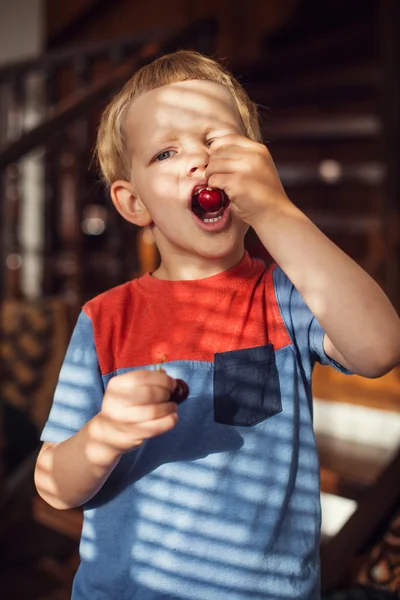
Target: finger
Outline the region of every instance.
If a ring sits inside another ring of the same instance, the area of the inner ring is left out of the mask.
[[[162,434],[174,428],[178,421],[178,413],[173,413],[159,419],[146,422],[142,423],[135,427],[135,436],[137,436],[140,444],[145,440]]]
[[[210,177],[215,174],[229,174],[239,172],[242,162],[243,161],[235,159],[227,158],[219,158],[214,160],[210,161],[205,171],[205,177],[209,180]],[[209,185],[211,183],[208,181]]]
[[[160,404],[169,401],[174,390],[161,386],[156,383],[153,384],[145,383],[138,385],[137,384],[131,387],[121,387],[119,383],[117,387],[108,386],[107,391],[107,395],[106,404],[113,403],[113,405],[122,404],[124,408],[125,408],[131,405]],[[174,389],[175,389],[176,384],[174,384]]]
[[[210,153],[211,155],[216,152],[222,147],[227,146],[238,146],[244,148],[249,148],[254,142],[243,136],[238,134],[226,134],[228,135],[221,136],[215,139],[212,143],[210,147]]]
[[[167,375],[164,370],[154,370],[156,371],[140,369],[136,371],[131,371],[112,378],[109,382],[108,386],[115,390],[116,389],[122,393],[131,393],[137,387],[141,385],[157,386],[165,389],[171,393],[175,390],[176,384],[175,380]]]
[[[208,184],[210,188],[218,189],[223,190],[227,195],[230,199],[230,194],[228,189],[232,175],[228,173],[224,174],[218,173],[219,174],[214,174],[210,176],[208,180]]]
[[[176,411],[159,418],[124,427],[117,427],[111,422],[105,419],[100,428],[93,428],[92,434],[94,440],[104,443],[118,451],[127,451],[141,444],[144,440],[161,434],[173,428],[178,423],[178,416]]]
[[[122,430],[134,424],[158,419],[177,412],[177,404],[168,400],[167,402],[155,404],[135,404],[127,406],[120,403],[116,403],[112,406],[112,410],[106,407],[102,412],[102,414],[112,426]]]

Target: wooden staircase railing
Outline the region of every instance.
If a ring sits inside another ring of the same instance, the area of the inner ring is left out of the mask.
[[[44,102],[40,121],[31,130],[23,131],[23,105],[8,105],[9,122],[5,132],[8,143],[0,151],[0,201],[2,213],[2,248],[1,265],[3,294],[9,297],[20,297],[26,295],[22,283],[26,249],[18,233],[21,215],[27,202],[21,189],[26,156],[36,152],[36,162],[42,182],[38,191],[39,201],[38,207],[44,215],[44,247],[28,248],[36,258],[41,254],[44,262],[42,293],[63,295],[71,306],[81,303],[85,296],[100,291],[89,284],[99,275],[99,270],[92,278],[82,271],[81,251],[90,257],[90,267],[101,267],[103,284],[112,286],[123,281],[138,270],[134,236],[129,228],[130,240],[122,240],[119,230],[124,228],[117,215],[108,213],[108,199],[98,180],[97,173],[89,170],[95,133],[102,108],[107,100],[136,69],[156,54],[184,47],[189,47],[211,54],[215,47],[217,25],[214,19],[204,19],[183,29],[153,31],[131,39],[79,49],[63,51],[50,56],[28,61],[0,69],[0,88],[15,92],[32,73],[40,72],[48,89],[48,98],[52,97],[53,101]],[[92,231],[81,233],[85,220],[103,220],[106,232],[101,231],[97,238]],[[72,87],[72,93],[65,96],[63,82],[70,88],[72,76],[80,84]],[[93,65],[101,59],[100,77]],[[62,72],[57,81],[51,78],[59,68]],[[82,281],[86,281],[87,289],[82,291]],[[33,189],[28,202],[33,203]],[[124,242],[132,246],[122,248]],[[126,256],[132,257],[127,265]]]
[[[0,68],[0,101],[2,105],[0,129],[0,338],[5,335],[6,302],[35,302],[45,297],[55,296],[66,306],[70,329],[82,302],[99,290],[96,285],[111,287],[133,276],[139,269],[135,230],[127,228],[108,204],[107,193],[99,183],[97,173],[89,169],[94,140],[100,113],[109,98],[135,70],[158,54],[180,48],[191,48],[211,55],[214,51],[218,28],[215,19],[202,19],[184,28],[154,30],[134,37],[110,43],[66,50]],[[10,498],[2,471],[4,440],[2,409],[3,394],[0,401],[0,507],[3,525],[5,520],[1,493]],[[23,93],[31,80],[35,80],[37,88],[33,95]],[[1,354],[0,375],[2,387],[5,382],[4,361]],[[93,231],[93,224],[104,223],[105,231]],[[0,340],[1,353],[5,347]],[[11,503],[7,500],[7,511]]]
[[[57,27],[51,26],[47,42],[47,51],[52,51],[56,48],[71,43],[78,34],[89,24],[110,10],[112,4],[107,0],[90,0],[90,2],[86,2],[83,6],[75,7],[75,12],[67,21]],[[48,21],[52,23],[52,11],[57,11],[57,7],[51,5],[51,2],[46,9],[51,12],[48,16]],[[114,3],[120,1],[114,0]]]

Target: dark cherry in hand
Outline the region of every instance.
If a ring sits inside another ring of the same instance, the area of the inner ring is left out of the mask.
[[[175,389],[171,396],[170,400],[178,404],[182,403],[188,397],[189,393],[189,388],[187,384],[184,380],[178,379],[176,379],[177,384]]]
[[[198,197],[198,201],[201,207],[207,212],[217,212],[223,207],[224,203],[224,196],[221,190],[213,189],[204,189],[200,191]]]

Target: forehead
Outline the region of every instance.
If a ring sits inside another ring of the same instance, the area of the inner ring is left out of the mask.
[[[130,139],[132,134],[136,137],[149,136],[156,133],[160,135],[164,132],[183,132],[193,129],[235,127],[240,126],[240,119],[237,107],[228,89],[222,85],[211,81],[195,80],[190,80],[166,85],[149,91],[141,95],[134,101],[129,109],[124,127]]]

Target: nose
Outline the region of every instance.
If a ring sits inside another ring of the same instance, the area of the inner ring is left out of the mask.
[[[195,174],[198,175],[199,173],[203,174],[206,169],[208,165],[209,159],[209,154],[208,149],[204,148],[205,149],[199,149],[192,151],[188,157],[187,164],[186,173],[188,177]]]

